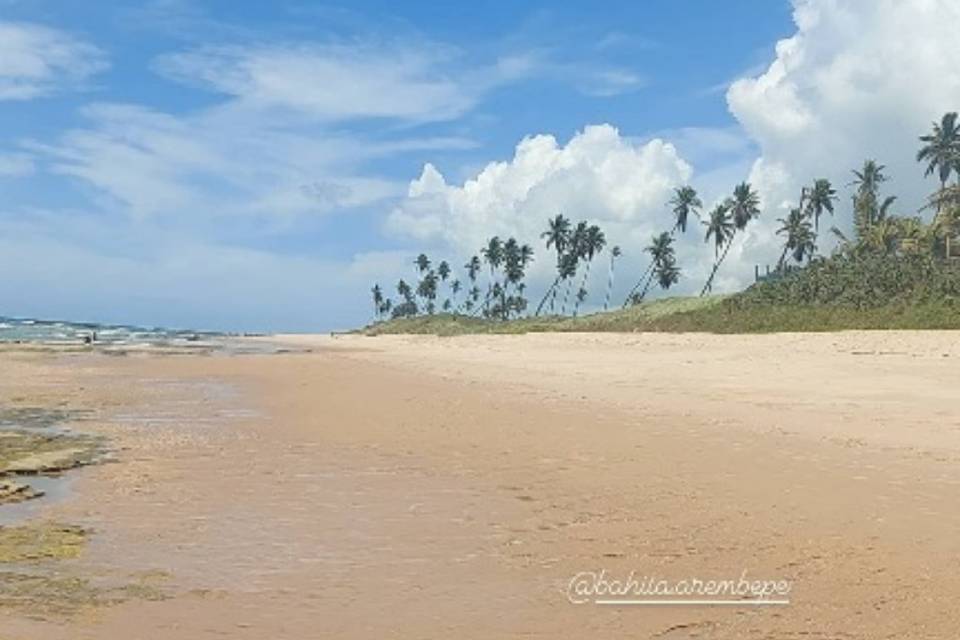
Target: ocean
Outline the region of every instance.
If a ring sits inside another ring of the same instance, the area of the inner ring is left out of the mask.
[[[79,345],[93,343],[114,346],[132,346],[151,347],[188,346],[226,337],[227,334],[217,332],[140,327],[128,325],[117,325],[0,317],[0,343],[34,343],[56,345]]]

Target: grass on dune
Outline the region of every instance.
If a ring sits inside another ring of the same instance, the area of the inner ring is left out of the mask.
[[[751,305],[738,304],[735,297],[711,296],[706,298],[689,297],[667,298],[613,311],[597,313],[576,318],[553,316],[520,319],[503,322],[459,315],[446,314],[389,320],[371,325],[360,331],[366,335],[405,334],[424,334],[446,336],[473,334],[515,334],[541,332],[681,332],[738,333],[810,332],[854,330],[960,330],[960,306],[949,302],[900,303],[864,309],[843,306],[779,304]]]
[[[923,255],[893,256],[847,252],[816,261],[781,278],[757,283],[731,296],[681,297],[657,300],[626,308],[576,318],[553,316],[517,319],[505,322],[448,314],[390,320],[372,325],[361,331],[367,334],[410,333],[449,335],[480,333],[579,332],[687,332],[742,333],[803,332],[886,329],[891,330],[960,329],[960,264]]]
[[[703,298],[671,298],[654,301],[622,309],[577,317],[551,316],[529,317],[503,322],[456,314],[440,314],[394,319],[373,324],[359,331],[366,335],[405,334],[424,334],[444,336],[470,334],[513,334],[539,332],[625,332],[645,330],[658,330],[653,327],[674,316],[715,307],[723,300],[724,296],[712,296]]]

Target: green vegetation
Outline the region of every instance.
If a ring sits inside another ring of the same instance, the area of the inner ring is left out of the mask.
[[[747,290],[725,298],[707,295],[734,242],[750,222],[761,215],[759,195],[748,182],[741,183],[701,221],[705,229],[704,242],[712,246],[713,266],[697,300],[688,298],[645,302],[646,295],[655,281],[664,291],[680,280],[681,271],[674,247],[675,234],[685,232],[691,215],[699,218],[703,203],[690,185],[677,188],[668,204],[673,214],[672,230],[655,235],[646,250],[651,262],[630,290],[621,310],[608,312],[618,246],[611,250],[604,312],[578,318],[581,305],[586,299],[590,266],[608,242],[598,226],[583,221],[574,226],[562,213],[549,220],[541,236],[548,250],[556,252],[556,275],[532,316],[524,315],[527,305],[523,280],[526,268],[533,259],[533,250],[511,238],[505,243],[493,236],[481,253],[490,270],[486,295],[481,303],[477,277],[482,263],[475,255],[465,266],[472,287],[466,300],[456,304],[459,281],[442,308],[446,313],[435,315],[436,281],[448,279],[451,268],[443,261],[435,275],[424,253],[415,261],[422,278],[415,293],[402,279],[397,287],[403,302],[391,305],[377,285],[373,290],[377,321],[392,316],[363,330],[367,333],[427,333],[445,335],[468,333],[517,333],[537,331],[681,331],[748,332],[900,328],[905,329],[960,329],[960,243],[955,240],[960,232],[960,125],[954,111],[933,124],[931,133],[922,137],[916,160],[925,164],[925,176],[935,176],[940,184],[923,210],[935,210],[931,220],[895,214],[896,197],[881,192],[888,179],[885,166],[869,158],[854,172],[850,238],[835,226],[829,230],[840,241],[830,256],[820,255],[817,243],[823,216],[835,216],[838,196],[830,181],[821,177],[801,189],[797,204],[779,221],[783,245],[775,271]],[[582,273],[574,304],[568,305],[578,273]]]

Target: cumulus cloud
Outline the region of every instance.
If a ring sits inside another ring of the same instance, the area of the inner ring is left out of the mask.
[[[51,94],[67,86],[74,86],[108,67],[106,57],[100,49],[61,31],[34,24],[0,21],[0,100],[27,100]]]
[[[619,244],[624,250],[623,268],[632,274],[643,270],[643,248],[654,234],[670,229],[673,218],[666,205],[676,187],[689,182],[693,170],[672,144],[657,138],[642,143],[625,137],[615,128],[606,124],[587,127],[562,145],[551,135],[535,135],[520,141],[511,160],[491,163],[461,185],[449,183],[433,164],[425,165],[420,176],[409,184],[407,196],[391,213],[386,226],[392,232],[416,239],[421,245],[462,258],[476,253],[490,235],[513,236],[536,247],[540,257],[531,273],[539,285],[546,282],[554,260],[545,258],[539,237],[549,219],[560,212],[575,221],[585,219],[602,227],[610,245]],[[691,291],[707,272],[712,255],[703,245],[700,230],[693,230],[680,241],[686,274],[682,291]],[[594,287],[606,277],[604,269],[596,269]],[[626,288],[626,277],[617,290]]]
[[[957,45],[957,34],[960,30],[960,4],[952,0],[886,0],[843,2],[832,0],[794,0],[794,18],[798,32],[776,44],[776,57],[763,73],[734,82],[727,93],[729,108],[761,151],[750,178],[760,187],[769,208],[778,209],[787,201],[797,199],[800,186],[816,177],[828,177],[839,187],[851,181],[851,169],[859,167],[866,158],[873,158],[886,165],[892,180],[888,188],[899,195],[904,212],[913,213],[933,186],[923,182],[922,170],[914,161],[918,136],[928,131],[931,122],[947,111],[960,109],[960,49]]]
[[[943,112],[960,109],[960,50],[955,41],[960,29],[960,5],[952,0],[878,0],[874,2],[839,2],[835,0],[794,0],[795,35],[777,43],[773,61],[754,75],[734,81],[727,91],[727,102],[740,127],[727,129],[687,128],[661,133],[672,145],[658,138],[642,144],[626,142],[612,127],[590,127],[562,148],[550,135],[524,139],[511,162],[493,163],[461,186],[452,185],[430,164],[409,186],[407,198],[389,218],[391,229],[467,251],[492,233],[513,234],[535,239],[546,217],[559,212],[606,222],[615,240],[638,250],[653,231],[663,226],[663,208],[671,187],[689,178],[693,166],[711,165],[692,180],[710,203],[730,192],[736,182],[747,178],[761,193],[764,215],[735,241],[717,283],[717,291],[739,288],[751,282],[754,265],[776,262],[781,241],[776,235],[777,221],[797,199],[801,186],[819,177],[831,178],[841,195],[836,224],[848,228],[851,171],[869,157],[887,165],[889,193],[898,195],[901,213],[914,214],[935,185],[924,180],[922,169],[914,160],[918,139]],[[687,274],[703,273],[710,258],[694,257]],[[822,233],[820,250],[829,251],[832,239]]]
[[[505,162],[492,162],[461,186],[449,184],[433,165],[426,164],[420,177],[410,182],[407,197],[389,216],[388,225],[394,231],[426,241],[439,241],[464,250],[476,249],[490,234],[515,235],[527,239],[537,237],[546,219],[560,213],[576,219],[583,218],[599,222],[643,224],[653,212],[662,213],[662,208],[672,189],[690,178],[691,168],[678,154],[672,145],[657,139],[639,145],[622,137],[617,129],[609,125],[588,126],[563,146],[550,134],[527,137],[517,145],[513,158]]]

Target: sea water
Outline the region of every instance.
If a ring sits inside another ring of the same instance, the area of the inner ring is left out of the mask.
[[[141,327],[126,325],[117,325],[17,318],[8,318],[0,316],[0,342],[40,343],[45,344],[82,344],[95,338],[96,342],[109,345],[134,345],[157,346],[185,345],[222,337],[226,334],[215,332]]]

